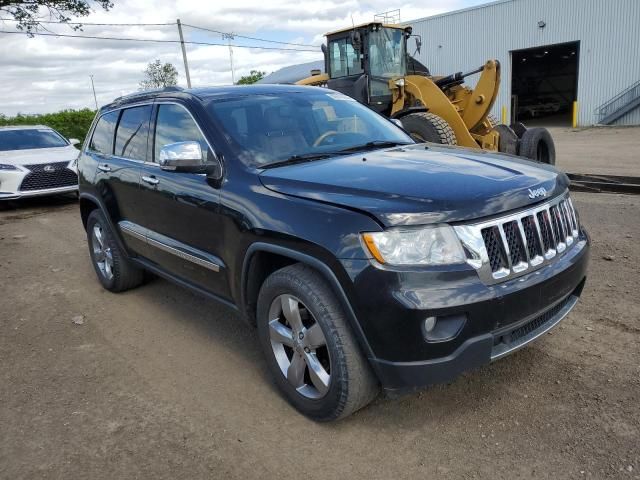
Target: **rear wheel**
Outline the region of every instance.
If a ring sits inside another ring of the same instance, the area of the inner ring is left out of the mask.
[[[144,271],[132,264],[125,254],[120,248],[102,212],[98,209],[92,211],[87,220],[87,235],[91,259],[98,278],[104,288],[113,292],[119,292],[133,288],[141,284],[144,279]]]
[[[427,112],[420,112],[418,113],[412,113],[405,116],[400,119],[404,128],[416,142],[420,143],[427,142],[449,145],[457,145],[456,135],[450,125],[442,118],[435,114]]]
[[[555,148],[553,140],[548,130],[544,128],[530,128],[525,131],[520,140],[519,151],[519,155],[525,157],[544,163],[551,165],[555,165]]]
[[[378,391],[377,382],[348,325],[340,304],[329,287],[315,270],[298,263],[279,270],[267,278],[260,291],[258,301],[257,322],[260,341],[273,377],[288,401],[302,413],[317,421],[329,421],[345,417],[366,405],[375,397]]]

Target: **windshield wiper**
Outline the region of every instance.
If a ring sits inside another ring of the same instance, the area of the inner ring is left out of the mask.
[[[405,142],[385,141],[378,140],[372,141],[363,144],[345,148],[338,151],[337,153],[355,152],[360,151],[367,150],[375,148],[382,148],[398,146],[405,145],[410,145],[410,142]]]
[[[260,166],[260,168],[266,169],[283,166],[290,165],[312,161],[327,158],[336,154],[332,152],[325,152],[323,153],[309,153],[298,155],[294,155],[284,160],[273,162]]]

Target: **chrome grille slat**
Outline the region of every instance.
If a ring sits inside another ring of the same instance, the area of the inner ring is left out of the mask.
[[[577,244],[584,245],[585,240],[579,238],[579,228],[578,217],[567,193],[552,200],[520,212],[484,222],[466,225],[458,225],[454,227],[467,252],[469,264],[475,268],[483,281],[488,284],[493,284],[531,272],[550,262]]]

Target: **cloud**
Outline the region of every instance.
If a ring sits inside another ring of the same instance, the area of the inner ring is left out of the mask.
[[[18,113],[43,113],[68,108],[95,107],[89,75],[93,75],[99,105],[106,104],[117,96],[137,90],[145,66],[156,58],[175,65],[179,72],[179,85],[187,86],[179,43],[143,43],[106,40],[45,37],[28,38],[22,35],[0,35],[0,57],[2,64],[0,78],[3,94],[0,100],[0,114],[11,115]],[[110,12],[96,11],[90,16],[80,20],[93,23],[168,23],[180,18],[183,23],[249,36],[273,39],[280,41],[318,45],[326,32],[343,26],[372,20],[374,14],[392,8],[386,1],[324,0],[305,4],[289,0],[235,0],[231,6],[226,2],[176,2],[168,0],[115,1],[116,6]],[[229,49],[225,46],[203,46],[187,45],[192,86],[231,84]],[[319,49],[311,48],[312,52],[268,50],[233,48],[233,57],[236,79],[254,69],[271,72],[288,65],[322,59]],[[147,27],[116,27],[85,25],[82,32],[75,32],[65,25],[45,25],[48,30],[63,34],[176,40],[178,36],[176,25]],[[399,5],[404,21],[462,7],[481,0],[423,0]],[[220,35],[184,27],[186,40],[225,43]],[[235,43],[290,48],[304,48],[250,41],[236,38]],[[15,22],[0,22],[0,30],[15,31]]]

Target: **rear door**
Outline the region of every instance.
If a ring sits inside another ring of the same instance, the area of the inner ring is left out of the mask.
[[[140,205],[143,210],[140,223],[148,237],[147,257],[169,273],[224,298],[229,298],[226,268],[219,257],[222,240],[220,225],[219,193],[215,185],[208,180],[205,174],[201,174],[161,170],[156,161],[162,147],[167,144],[189,141],[198,141],[205,155],[212,157],[213,151],[191,113],[184,105],[176,103],[158,103],[154,109],[149,151],[149,162],[142,164]]]
[[[140,164],[145,160],[151,106],[141,106],[106,113],[98,121],[91,140],[88,146],[86,154],[95,165],[95,172],[94,184],[98,195],[103,201],[113,224],[117,225],[121,222],[138,216],[137,199],[139,192]],[[122,236],[126,246],[133,252],[138,252],[144,243],[129,236]]]

